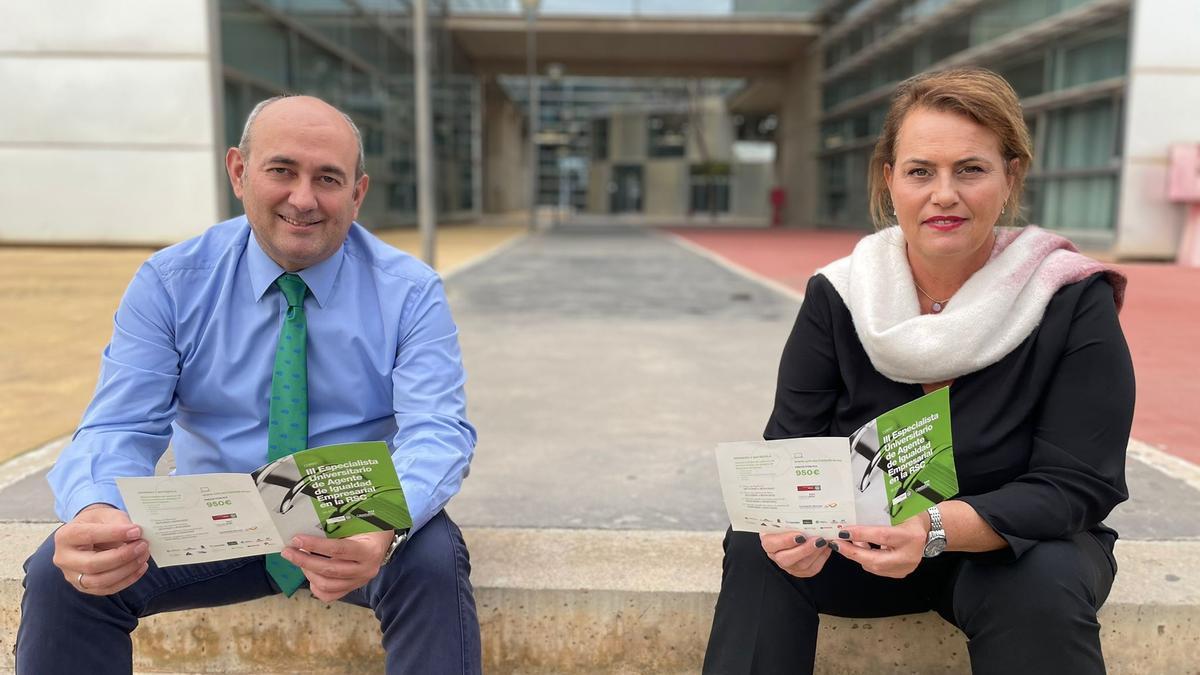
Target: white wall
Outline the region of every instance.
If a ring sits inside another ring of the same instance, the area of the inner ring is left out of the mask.
[[[612,165],[607,160],[594,161],[589,164],[588,177],[587,210],[592,213],[610,213],[610,196],[609,189],[612,178]]]
[[[732,168],[730,195],[731,203],[731,212],[737,215],[771,218],[770,192],[775,183],[774,167],[773,163],[735,163]]]
[[[1115,254],[1126,257],[1174,257],[1185,218],[1185,207],[1166,201],[1168,149],[1175,143],[1200,143],[1200,50],[1196,46],[1196,27],[1200,25],[1200,3],[1195,0],[1138,0],[1133,9],[1131,35],[1131,53],[1126,104],[1126,122]]]
[[[620,112],[611,117],[609,132],[610,140],[610,150],[609,161],[615,164],[641,162],[647,158],[648,149],[647,114],[638,112]]]
[[[684,214],[688,211],[689,165],[687,160],[680,158],[647,160],[644,164],[643,213],[650,216],[675,216]]]
[[[0,220],[0,242],[170,244],[198,233],[217,221],[221,195],[218,168],[217,125],[210,21],[216,5],[208,0],[0,0],[0,88],[5,104],[0,106],[0,203],[5,205],[5,218]]]

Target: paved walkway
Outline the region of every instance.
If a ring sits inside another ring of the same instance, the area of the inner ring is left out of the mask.
[[[112,315],[132,275],[154,249],[140,248],[0,246],[0,343],[0,439],[0,462],[73,431],[92,394],[98,372],[99,355],[112,333]],[[490,251],[524,232],[523,226],[453,225],[440,228],[436,251],[439,270],[451,270]],[[415,229],[379,231],[381,238],[403,250],[419,253],[420,241]]]
[[[1133,357],[1138,385],[1133,436],[1174,455],[1200,465],[1200,354],[1200,268],[1186,268],[1169,264],[1122,264],[1118,266],[1130,279],[1121,320]],[[673,233],[741,267],[802,292],[809,276],[819,267],[850,252],[862,233],[785,230],[720,230],[676,229]]]

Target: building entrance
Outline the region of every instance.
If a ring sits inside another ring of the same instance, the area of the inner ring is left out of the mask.
[[[613,170],[613,178],[609,188],[610,196],[610,213],[642,212],[643,207],[643,168],[639,165],[614,165]]]

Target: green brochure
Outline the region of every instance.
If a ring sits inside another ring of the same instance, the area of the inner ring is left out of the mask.
[[[885,413],[861,427],[850,439],[852,471],[855,481],[857,515],[860,523],[898,524],[933,505],[957,495],[958,487],[953,450],[948,388],[944,387]]]
[[[300,451],[262,467],[251,474],[273,519],[294,518],[305,524],[318,523],[328,538],[339,538],[361,533],[391,529],[409,529],[411,520],[401,486],[386,444],[382,442],[361,442],[325,446]]]

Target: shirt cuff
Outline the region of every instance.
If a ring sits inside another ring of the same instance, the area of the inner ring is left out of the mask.
[[[1008,544],[1007,548],[983,553],[971,554],[978,560],[999,563],[1009,563],[1014,562],[1037,544],[1039,540],[1029,539],[1004,532],[997,528],[991,513],[975,501],[974,496],[959,496],[955,499],[969,504],[986,524],[990,527]]]
[[[430,501],[428,497],[422,494],[415,488],[410,491],[409,487],[404,485],[404,481],[401,477],[401,484],[404,491],[406,503],[412,523],[410,531],[410,536],[414,534],[430,520],[436,514],[430,512]]]
[[[90,505],[98,503],[108,504],[122,511],[126,511],[125,504],[115,484],[109,485],[92,484],[80,488],[71,494],[71,496],[62,503],[58,515],[65,523],[71,520],[82,510]]]

